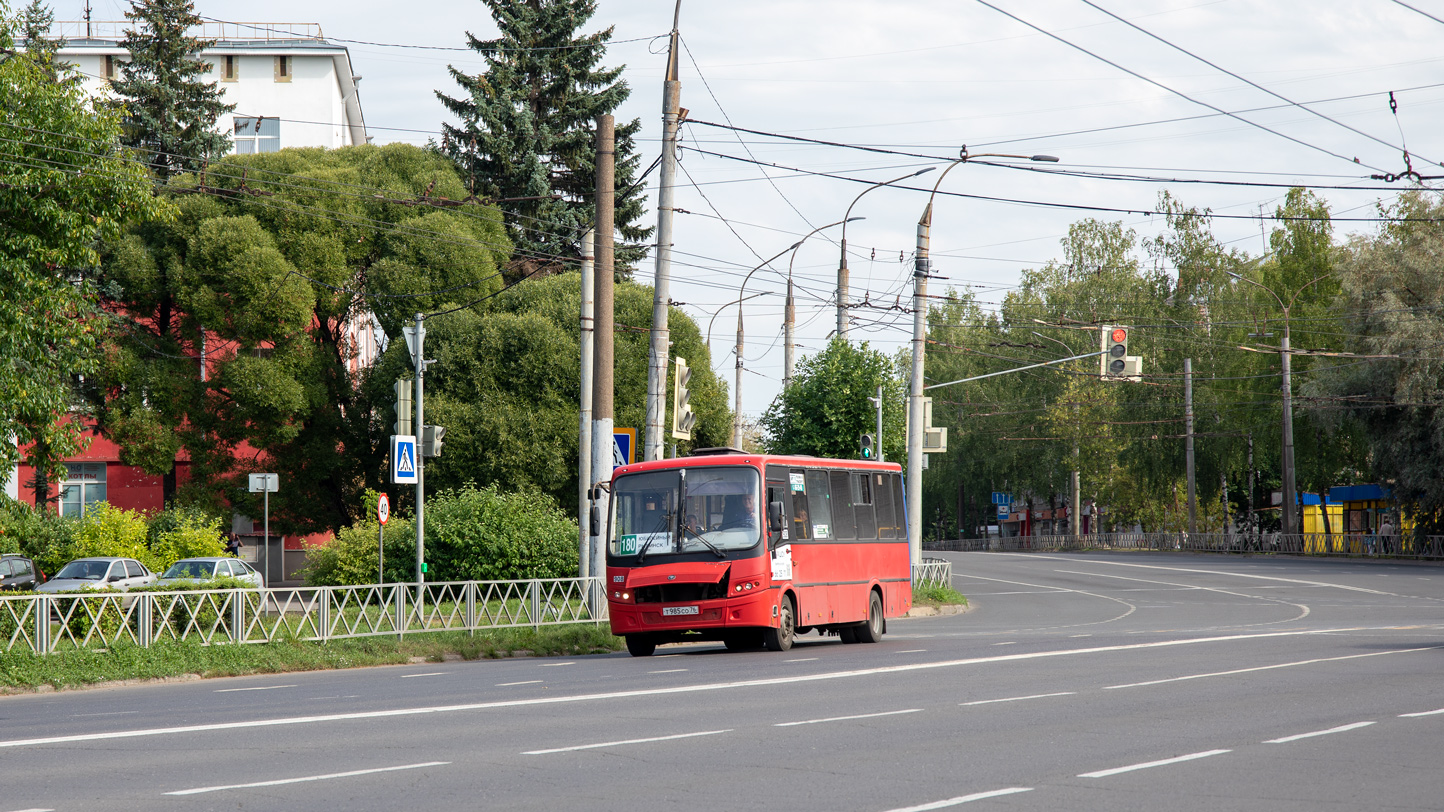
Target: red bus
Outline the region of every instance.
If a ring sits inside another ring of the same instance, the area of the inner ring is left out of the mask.
[[[896,464],[797,456],[749,454],[732,449],[701,449],[688,457],[645,462],[616,469],[611,485],[606,577],[611,630],[624,637],[632,656],[650,656],[660,643],[719,639],[730,649],[789,650],[796,634],[838,635],[845,643],[876,642],[886,630],[885,618],[902,616],[912,607],[911,570],[900,467]]]

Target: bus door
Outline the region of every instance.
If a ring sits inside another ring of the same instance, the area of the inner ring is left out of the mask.
[[[783,507],[782,530],[775,532],[768,526],[765,534],[770,562],[771,579],[774,584],[790,581],[794,578],[794,554],[790,499],[787,468],[769,464],[766,471],[765,501],[763,507],[764,520],[770,516],[773,503],[781,503]]]

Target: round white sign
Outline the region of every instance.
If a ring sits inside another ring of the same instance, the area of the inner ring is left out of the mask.
[[[382,525],[386,524],[389,518],[389,501],[386,494],[380,494],[377,505],[377,514],[379,521]]]

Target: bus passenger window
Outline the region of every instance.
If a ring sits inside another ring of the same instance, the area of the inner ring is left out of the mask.
[[[876,518],[879,538],[892,539],[899,537],[898,530],[895,517],[891,486],[891,476],[884,474],[873,474],[873,492],[875,500]]]
[[[791,535],[794,540],[804,540],[813,538],[807,503],[808,498],[805,474],[801,471],[792,471],[789,475],[792,509],[792,531]]]
[[[815,539],[826,539],[835,538],[832,526],[832,517],[827,476],[827,472],[818,470],[810,470],[806,472],[807,503],[812,532],[811,537]]]

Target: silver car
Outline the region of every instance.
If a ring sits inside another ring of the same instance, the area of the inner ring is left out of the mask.
[[[229,557],[198,557],[179,560],[165,571],[157,582],[160,586],[184,582],[206,581],[226,577],[237,579],[258,588],[264,588],[263,576],[245,561]]]
[[[124,591],[154,583],[158,578],[138,561],[132,558],[96,557],[79,559],[65,565],[48,581],[34,589],[39,593],[52,593],[76,591],[111,589]]]

